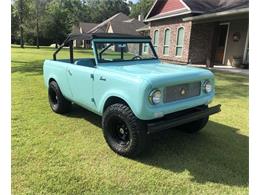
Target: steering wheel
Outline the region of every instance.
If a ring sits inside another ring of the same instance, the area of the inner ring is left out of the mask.
[[[131,59],[133,60],[137,60],[137,59],[141,60],[143,58],[139,55],[135,56]]]

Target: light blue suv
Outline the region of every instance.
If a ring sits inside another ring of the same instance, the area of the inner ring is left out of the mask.
[[[197,132],[207,124],[209,115],[214,114],[220,111],[220,105],[209,108],[208,105],[212,100],[215,92],[214,85],[214,75],[208,70],[180,65],[175,65],[163,63],[159,60],[153,46],[152,46],[150,37],[114,34],[95,33],[97,34],[70,34],[58,50],[53,54],[53,60],[46,60],[44,63],[44,80],[48,90],[50,106],[54,112],[61,114],[69,112],[72,102],[102,116],[102,126],[105,140],[113,151],[121,155],[129,157],[133,157],[141,153],[148,145],[150,134],[166,129],[175,128],[191,133]],[[73,51],[73,41],[83,41],[87,44],[91,44],[95,58],[85,58],[75,59]],[[56,54],[65,46],[69,46],[69,51],[70,59],[65,59],[57,60]]]

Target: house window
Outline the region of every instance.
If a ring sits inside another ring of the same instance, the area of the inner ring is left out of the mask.
[[[149,44],[148,43],[144,43],[143,46],[143,51],[144,53],[148,53]]]
[[[170,29],[166,29],[164,33],[164,42],[163,51],[163,55],[169,55],[169,51],[170,37]]]
[[[180,27],[177,32],[178,32],[177,37],[176,53],[175,55],[179,57],[183,56],[182,55],[183,50],[184,36],[184,28],[182,27]]]
[[[157,52],[158,48],[157,50],[158,47],[159,37],[159,32],[160,31],[156,30],[154,32],[154,39],[153,43],[155,51]]]

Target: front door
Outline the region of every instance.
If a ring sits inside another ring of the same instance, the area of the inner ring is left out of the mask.
[[[90,110],[95,110],[95,105],[93,101],[93,76],[95,68],[93,67],[82,66],[74,64],[69,64],[67,67],[67,76],[69,84],[71,89],[72,95],[72,100],[76,103]]]
[[[219,27],[219,31],[217,40],[216,49],[215,57],[214,62],[216,64],[222,64],[223,62],[223,61],[225,50],[227,40],[228,30],[229,24],[221,24]]]

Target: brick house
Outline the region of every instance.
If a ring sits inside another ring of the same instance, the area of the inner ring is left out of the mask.
[[[217,64],[235,65],[236,64],[248,64],[248,53],[249,49],[248,42],[248,32],[249,4],[248,0],[164,0],[155,0],[154,4],[145,18],[145,22],[149,24],[137,30],[145,34],[150,34],[158,54],[158,55],[162,60],[186,64],[190,63],[195,64],[206,64],[210,66]]]

